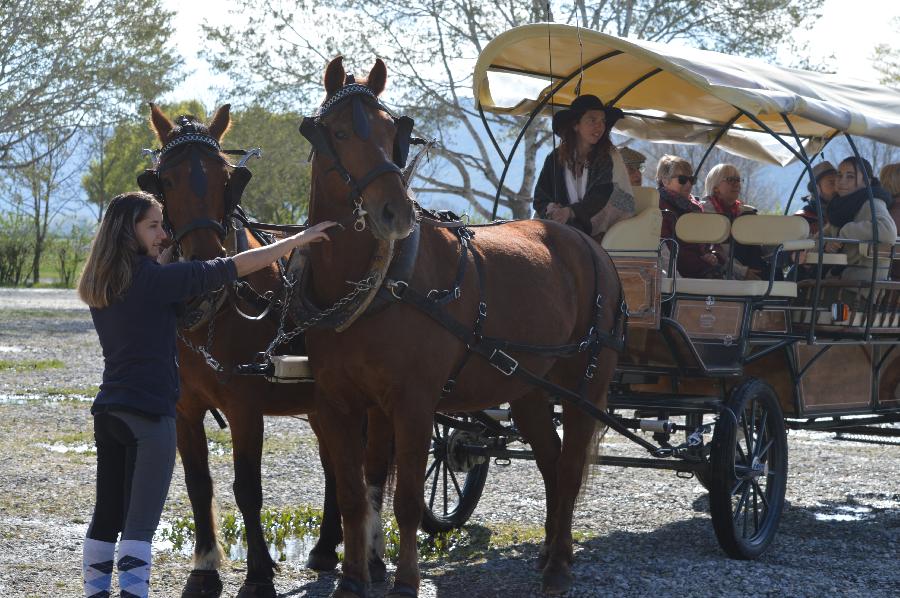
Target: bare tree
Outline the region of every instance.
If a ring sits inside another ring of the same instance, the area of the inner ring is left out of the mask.
[[[472,0],[327,0],[317,3],[313,15],[285,0],[254,0],[236,9],[245,25],[206,29],[210,44],[204,54],[218,70],[229,73],[236,82],[236,90],[261,104],[308,111],[321,94],[320,79],[325,60],[341,51],[348,56],[351,68],[367,69],[375,55],[387,59],[394,82],[387,95],[396,108],[416,118],[420,131],[440,141],[433,166],[422,171],[416,182],[418,192],[463,198],[481,217],[490,216],[490,206],[500,181],[502,165],[486,140],[471,96],[472,66],[483,47],[499,33],[522,24],[556,20],[622,36],[632,35],[661,43],[682,40],[700,47],[736,53],[772,57],[777,49],[805,19],[816,14],[823,0],[614,0],[570,3],[523,0],[499,3],[485,3]],[[500,206],[515,218],[528,217],[537,170],[537,155],[550,141],[548,130],[532,126],[520,143],[521,158],[510,168],[515,170],[500,190]],[[509,144],[524,122],[521,118],[486,115],[501,144]],[[260,48],[254,52],[242,52],[247,47]]]
[[[13,148],[12,156],[20,163],[28,165],[6,171],[7,187],[10,191],[4,200],[10,208],[27,214],[33,238],[31,277],[34,283],[39,282],[41,261],[50,229],[60,216],[66,214],[78,196],[78,178],[85,165],[77,159],[78,144],[70,141],[75,138],[69,131],[54,129],[33,134]]]

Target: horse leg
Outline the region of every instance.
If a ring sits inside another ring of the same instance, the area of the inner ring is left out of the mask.
[[[552,407],[540,391],[533,391],[524,397],[511,403],[511,411],[517,429],[531,446],[535,457],[536,463],[544,481],[546,506],[545,527],[545,538],[535,568],[540,571],[546,566],[549,553],[549,543],[557,524],[556,520],[558,499],[557,486],[557,467],[560,454],[561,442],[551,416]]]
[[[247,577],[238,595],[239,598],[263,597],[276,597],[273,581],[276,566],[270,555],[265,541],[261,523],[262,494],[261,471],[261,463],[264,432],[263,415],[257,411],[242,410],[228,415],[231,428],[235,477],[233,491],[237,505],[242,515],[248,549],[247,556]]]
[[[572,523],[575,505],[586,471],[588,456],[593,452],[596,432],[598,427],[597,421],[572,404],[563,403],[563,427],[564,433],[561,452],[557,467],[558,502],[556,508],[556,523],[550,540],[548,560],[543,572],[542,588],[546,594],[562,594],[569,590],[572,584],[571,565],[573,561]],[[593,386],[590,390],[596,399],[595,404],[601,408],[605,408],[607,387],[615,365],[615,357],[601,355],[601,365],[595,373]]]
[[[337,500],[343,526],[344,546],[344,555],[341,580],[332,596],[336,598],[348,598],[356,596],[365,596],[369,580],[367,562],[369,529],[368,520],[372,516],[371,507],[368,501],[363,472],[366,420],[364,412],[351,410],[344,412],[327,398],[317,396],[319,439],[321,444],[327,452],[335,477],[337,493]],[[334,397],[334,393],[329,392],[329,397],[339,404],[344,404]],[[317,395],[321,392],[317,387]]]
[[[325,479],[325,495],[323,507],[323,516],[318,539],[315,545],[311,550],[306,563],[307,568],[318,571],[330,571],[335,569],[339,561],[336,549],[343,539],[337,496],[335,475],[332,462],[328,455],[325,444],[319,441],[319,453]],[[318,420],[312,413],[309,417],[309,422],[318,439],[321,436]]]
[[[393,463],[393,426],[380,408],[375,407],[368,409],[367,437],[365,463],[365,474],[369,501],[374,512],[369,522],[369,549],[368,564],[371,581],[380,582],[386,580],[387,570],[384,562],[385,548],[385,541],[381,517],[385,488],[391,475]]]
[[[176,418],[177,446],[182,462],[187,490],[193,513],[195,528],[195,537],[193,561],[193,570],[183,589],[182,598],[218,598],[221,594],[223,586],[217,570],[220,566],[224,556],[216,536],[216,528],[213,510],[213,485],[208,464],[208,447],[203,421],[206,410],[196,405],[186,397],[181,402]]]
[[[388,596],[417,596],[420,580],[416,536],[424,508],[424,479],[428,450],[431,440],[433,414],[429,404],[419,398],[408,397],[406,401],[396,403],[406,406],[401,412],[394,414],[394,425],[397,472],[397,480],[394,498],[394,511],[400,533],[400,546],[394,585]]]

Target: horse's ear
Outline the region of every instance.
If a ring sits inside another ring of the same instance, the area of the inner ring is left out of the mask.
[[[326,90],[326,94],[330,96],[337,92],[344,84],[346,74],[343,64],[343,56],[339,55],[330,61],[326,69],[324,77],[324,85]]]
[[[150,122],[151,128],[156,134],[161,144],[165,144],[168,137],[174,127],[174,125],[170,119],[164,115],[157,105],[151,102],[149,104],[151,111]]]
[[[230,111],[230,104],[225,104],[218,109],[209,125],[209,129],[210,135],[220,142],[231,126]]]
[[[367,86],[374,92],[376,96],[380,94],[385,90],[387,74],[385,63],[379,58],[376,61],[367,78]]]

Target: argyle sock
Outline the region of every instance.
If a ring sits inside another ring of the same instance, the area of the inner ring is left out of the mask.
[[[83,547],[83,563],[84,595],[88,598],[108,598],[114,561],[115,543],[86,538]]]
[[[117,564],[121,594],[121,598],[147,598],[149,591],[149,583],[151,564],[151,544],[147,542],[134,540],[120,540],[119,545],[118,559]]]

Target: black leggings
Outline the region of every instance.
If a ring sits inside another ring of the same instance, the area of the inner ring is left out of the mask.
[[[94,414],[94,431],[97,448],[97,480],[95,509],[86,537],[107,542],[116,542],[118,534],[122,533],[122,540],[136,540],[150,542],[158,525],[169,487],[174,466],[176,447],[175,419],[171,417],[150,417],[127,411],[112,410]]]

